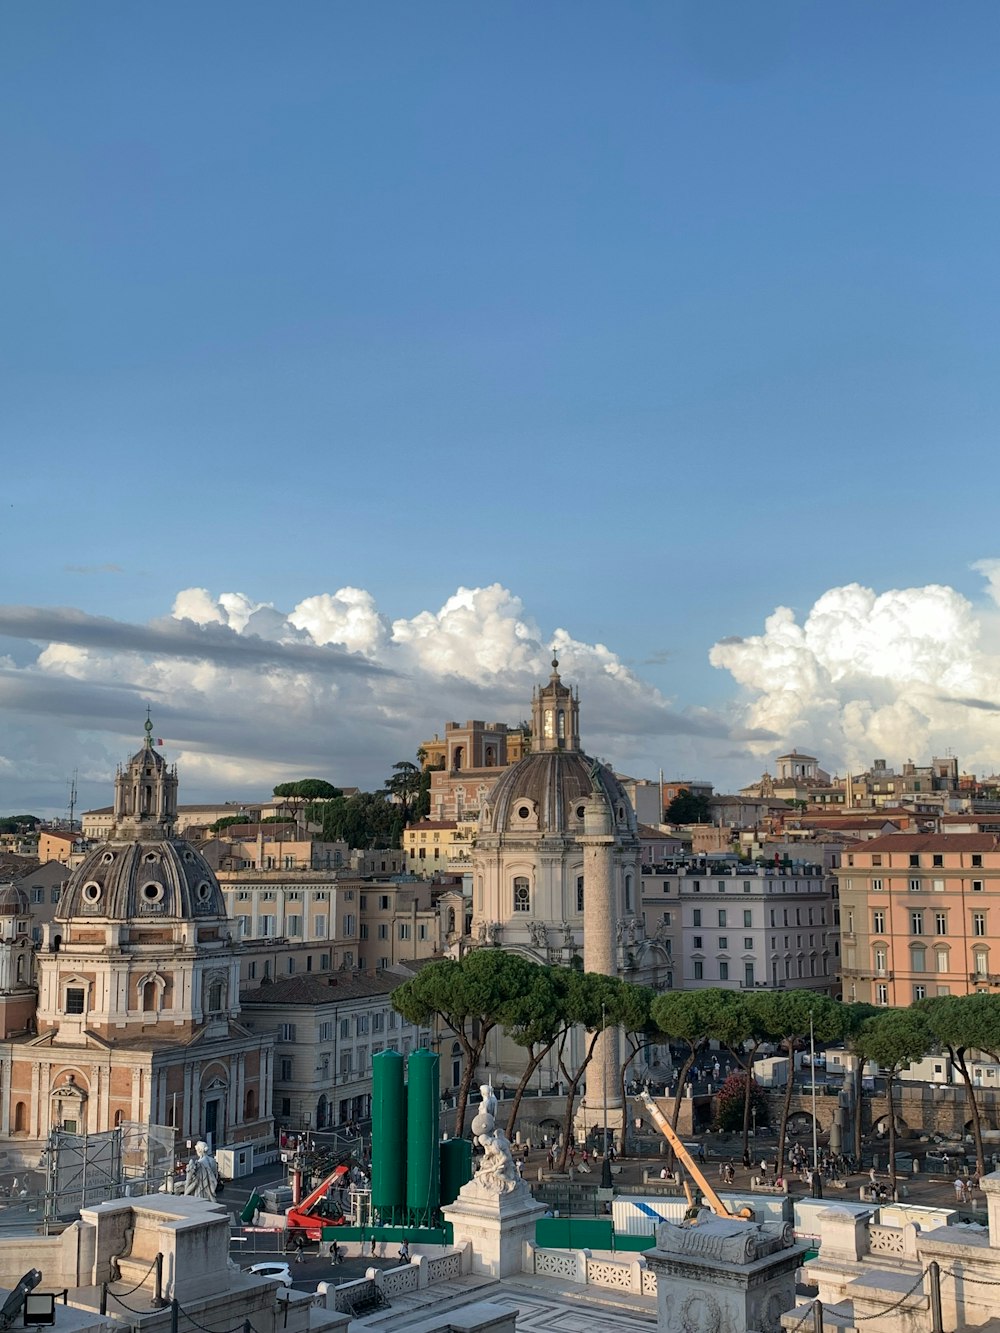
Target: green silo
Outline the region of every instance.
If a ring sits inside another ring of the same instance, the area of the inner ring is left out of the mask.
[[[406,1201],[405,1179],[406,1165],[406,1096],[404,1086],[404,1059],[398,1052],[384,1051],[373,1056],[372,1131],[372,1208],[387,1220],[392,1220],[393,1211],[402,1209]]]
[[[439,1057],[425,1048],[411,1052],[408,1059],[406,1204],[414,1224],[429,1225],[439,1204],[440,1193],[439,1138]]]
[[[462,1187],[472,1179],[472,1144],[467,1138],[452,1138],[441,1142],[439,1146],[440,1170],[440,1202],[442,1206],[449,1204],[457,1197]]]

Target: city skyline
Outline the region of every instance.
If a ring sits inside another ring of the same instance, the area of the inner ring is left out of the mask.
[[[622,771],[653,778],[659,768],[733,789],[791,745],[818,755],[829,771],[953,750],[968,769],[1000,768],[1000,561],[991,535],[1000,419],[995,362],[1000,209],[989,129],[1000,108],[994,61],[1000,13],[980,2],[953,13],[923,0],[881,5],[603,4],[334,6],[309,0],[279,14],[267,3],[85,8],[11,3],[0,15],[0,157],[5,169],[4,320],[0,330],[0,430],[7,447],[0,548],[0,808],[63,809],[72,772],[96,800],[152,707],[189,795],[246,794],[304,772],[372,786],[448,719],[521,720],[554,646],[581,696],[583,744]]]

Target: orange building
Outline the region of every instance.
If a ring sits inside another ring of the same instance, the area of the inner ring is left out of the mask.
[[[879,837],[845,853],[837,870],[841,915],[843,999],[904,1007],[927,996],[1000,989],[1000,841],[991,834],[896,834]]]

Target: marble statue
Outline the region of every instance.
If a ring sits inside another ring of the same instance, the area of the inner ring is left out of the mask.
[[[195,1146],[195,1156],[191,1158],[187,1167],[183,1194],[215,1202],[219,1181],[219,1170],[215,1157],[209,1152],[208,1145],[203,1141],[198,1141]]]
[[[546,929],[543,923],[536,921],[532,921],[529,926],[529,932],[532,945],[538,948],[545,948],[547,944],[547,934]]]

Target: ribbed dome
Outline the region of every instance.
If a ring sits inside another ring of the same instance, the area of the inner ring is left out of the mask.
[[[60,920],[85,917],[94,919],[122,921],[227,917],[224,899],[213,871],[200,853],[184,840],[170,839],[128,842],[108,841],[93,849],[71,874],[55,916]]]
[[[27,895],[24,890],[12,884],[0,885],[0,917],[25,916],[29,915],[29,905]]]
[[[591,775],[595,761],[577,750],[552,750],[529,755],[506,770],[498,780],[484,805],[480,825],[484,832],[535,831],[546,833],[583,833],[585,803],[594,790]],[[597,770],[597,781],[608,801],[615,829],[635,831],[635,816],[628,797],[610,769],[600,764]]]

